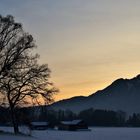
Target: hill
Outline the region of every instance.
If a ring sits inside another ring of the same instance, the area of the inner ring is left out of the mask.
[[[59,101],[53,104],[48,108],[51,108],[57,110],[59,109],[64,110],[71,110],[75,112],[79,112],[86,109],[91,108],[91,107],[95,109],[104,109],[117,111],[120,110],[124,111],[130,114],[131,113],[140,113],[140,75],[137,76],[131,79],[123,79],[123,78],[115,80],[113,83],[104,89],[96,92],[87,97],[81,96],[74,97],[69,99]]]

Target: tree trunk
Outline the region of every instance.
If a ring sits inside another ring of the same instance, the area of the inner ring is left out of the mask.
[[[11,107],[11,113],[12,121],[14,129],[14,133],[17,134],[19,133],[18,123],[16,118],[15,109]]]

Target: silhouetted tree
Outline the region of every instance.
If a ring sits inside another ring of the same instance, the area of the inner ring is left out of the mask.
[[[130,118],[127,120],[127,124],[130,126],[136,127],[140,127],[140,114],[133,113],[133,115],[128,117]]]
[[[119,111],[115,112],[117,113],[117,118],[118,122],[117,125],[120,126],[125,126],[126,124],[126,113],[123,111]]]
[[[75,114],[70,110],[66,110],[64,113],[64,118],[65,120],[72,121],[74,118],[75,120]]]
[[[0,16],[0,93],[2,94],[3,100],[3,105],[9,106],[10,108],[15,135],[19,132],[15,109],[22,105],[22,106],[28,103],[29,103],[38,104],[42,103],[44,100],[44,103],[48,104],[53,101],[52,95],[56,92],[59,91],[55,88],[54,88],[52,83],[48,81],[48,80],[50,76],[50,70],[46,64],[40,65],[38,63],[39,54],[34,54],[32,53],[32,49],[36,48],[33,37],[29,34],[25,32],[24,31],[21,24],[15,22],[13,16],[8,16],[4,17]]]
[[[94,119],[96,118],[93,118],[94,113],[94,109],[93,108],[89,108],[91,109],[87,109],[82,111],[78,114],[79,119],[83,119],[88,125],[93,125],[94,123]]]

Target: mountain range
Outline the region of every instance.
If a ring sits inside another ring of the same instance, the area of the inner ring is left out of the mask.
[[[96,92],[87,97],[81,96],[74,97],[56,102],[49,107],[50,108],[56,110],[60,110],[58,109],[65,110],[70,110],[74,112],[79,112],[86,109],[92,108],[97,109],[101,109],[119,111],[123,111],[129,114],[136,113],[140,113],[140,75],[137,76],[131,79],[125,79],[121,78],[116,80],[110,85],[104,89]]]

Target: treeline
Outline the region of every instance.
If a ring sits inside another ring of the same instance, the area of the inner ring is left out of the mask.
[[[51,110],[46,111],[45,107],[44,110],[42,107],[42,110],[39,116],[38,115],[38,120],[41,121],[47,121],[51,122],[55,124],[57,124],[61,121],[70,121],[76,119],[81,119],[85,121],[89,126],[125,126],[136,127],[140,127],[140,114],[137,114],[135,113],[129,116],[124,112],[122,111],[118,111],[102,110],[90,108],[91,109],[84,110],[78,113],[78,114],[71,111],[72,110],[67,110],[65,111],[61,110],[57,111]]]
[[[140,127],[140,114],[137,114],[135,113],[129,116],[124,112],[122,111],[118,111],[102,110],[96,109],[96,110],[92,108],[82,111],[77,114],[69,110],[64,111],[62,110],[57,111],[51,110],[47,110],[47,108],[45,107],[33,107],[29,108],[23,108],[17,109],[16,114],[17,119],[19,124],[30,124],[30,122],[35,121],[48,121],[55,125],[59,124],[60,121],[70,121],[76,119],[81,119],[85,121],[89,126],[113,126],[117,127],[121,126],[134,127]],[[9,116],[9,110],[1,107],[0,110],[0,124],[9,124],[11,120]]]
[[[55,111],[52,110],[48,111],[47,117],[48,121],[58,123],[61,121],[68,121],[76,119],[81,119],[85,121],[89,126],[126,126],[126,113],[121,111],[115,112],[116,111],[100,110],[95,110],[91,108],[91,109],[84,110],[77,114],[72,112],[73,111],[68,110],[64,111],[63,110]],[[41,118],[39,119],[43,121],[45,119],[43,114],[39,117]]]

